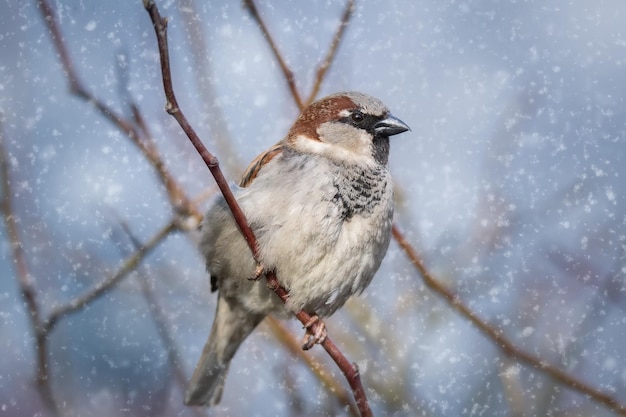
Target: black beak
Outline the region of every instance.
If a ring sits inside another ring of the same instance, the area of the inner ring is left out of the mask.
[[[388,113],[385,118],[377,122],[374,126],[374,131],[377,136],[386,136],[386,137],[402,133],[411,130],[409,126],[399,119],[392,115],[393,114]]]

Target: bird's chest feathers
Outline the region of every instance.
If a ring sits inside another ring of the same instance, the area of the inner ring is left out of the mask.
[[[361,251],[362,255],[371,256],[376,252],[379,245],[385,245],[384,241],[388,238],[388,229],[391,222],[393,208],[391,183],[386,170],[382,166],[380,170],[361,170],[345,171],[332,182],[335,192],[332,201],[339,219],[339,234],[335,249],[348,255],[352,251]]]
[[[262,185],[266,190],[262,197],[244,199],[244,209],[255,229],[259,243],[261,259],[264,264],[275,269],[282,285],[290,290],[290,299],[295,309],[306,307],[323,315],[331,313],[346,300],[348,296],[363,289],[371,279],[381,262],[389,242],[393,209],[393,194],[390,176],[385,167],[364,169],[358,168],[352,169],[322,161],[309,165],[310,161],[294,158],[286,161],[282,169],[284,181],[279,184],[261,176],[253,185]],[[328,301],[332,294],[338,295],[335,301]]]
[[[274,264],[291,264],[295,257],[310,267],[333,253],[340,253],[344,256],[378,246],[380,241],[384,241],[392,214],[393,199],[391,180],[385,166],[364,168],[339,166],[324,160],[313,161],[309,158],[293,157],[277,161],[281,163],[284,181],[280,184],[262,175],[252,187],[261,185],[270,192],[255,193],[255,198],[246,202],[246,212],[252,222],[263,226],[257,232],[261,249],[267,256],[268,262]]]
[[[379,207],[389,203],[390,193],[387,174],[385,169],[381,167],[367,170],[357,169],[346,170],[335,175],[332,182],[333,194],[331,201],[338,209],[341,220],[350,222],[354,216],[359,216],[368,218],[385,207]]]

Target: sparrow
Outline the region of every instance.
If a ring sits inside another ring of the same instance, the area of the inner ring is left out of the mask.
[[[360,92],[341,92],[314,102],[302,111],[285,138],[252,161],[234,194],[257,238],[258,258],[264,271],[274,271],[279,282],[290,294],[285,304],[263,281],[249,279],[259,275],[258,266],[241,234],[223,197],[215,198],[201,224],[200,249],[206,260],[212,291],[219,291],[216,311],[211,331],[185,395],[186,405],[215,405],[220,401],[230,361],[243,341],[269,313],[284,319],[301,309],[317,317],[328,317],[343,305],[351,295],[362,292],[371,281],[385,255],[390,241],[393,211],[393,187],[388,167],[389,137],[410,130],[406,124],[392,115],[380,100]]]

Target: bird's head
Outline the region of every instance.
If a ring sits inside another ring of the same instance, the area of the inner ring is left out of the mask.
[[[410,130],[406,124],[391,114],[388,109],[380,100],[360,92],[342,92],[324,98],[306,107],[289,131],[286,144],[299,152],[315,154],[326,157],[338,163],[354,165],[387,164],[389,148],[389,137]]]

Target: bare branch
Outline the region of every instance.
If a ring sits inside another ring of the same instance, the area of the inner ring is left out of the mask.
[[[191,68],[195,77],[204,107],[204,114],[208,116],[205,119],[222,163],[226,169],[226,174],[240,172],[241,164],[240,157],[232,145],[233,143],[222,108],[218,103],[217,93],[212,81],[213,77],[212,67],[209,60],[209,49],[203,29],[204,23],[198,16],[195,0],[181,0],[178,7],[189,39],[188,45],[193,62]]]
[[[304,109],[304,105],[301,98],[295,83],[295,78],[293,73],[286,63],[278,48],[259,13],[254,0],[244,0],[244,5],[248,10],[258,25],[269,45],[283,73],[291,93],[300,111]]]
[[[181,356],[175,340],[170,331],[167,318],[156,297],[150,285],[148,276],[145,273],[142,268],[137,268],[137,271],[142,294],[145,300],[151,316],[155,324],[160,338],[167,353],[168,361],[170,366],[174,371],[174,376],[181,388],[183,393],[187,382],[187,377],[182,366]],[[126,234],[130,241],[135,251],[140,251],[144,246],[132,232],[127,222],[121,220],[120,224],[122,229]],[[201,409],[194,407],[191,411],[198,416],[204,415]]]
[[[80,80],[75,70],[56,19],[55,15],[47,0],[37,0],[37,4],[46,25],[50,33],[51,39],[60,59],[63,69],[68,80],[71,93],[84,100],[90,103],[97,108],[99,112],[107,118],[122,131],[134,140],[138,140],[139,136],[135,130],[133,125],[122,117],[117,114],[108,106],[103,101],[99,100],[86,89]]]
[[[307,106],[315,100],[318,94],[327,72],[333,62],[334,62],[338,48],[344,36],[346,28],[347,28],[355,7],[355,0],[348,0],[347,4],[334,37],[333,38],[326,56],[317,69],[316,78],[313,86],[306,103],[305,106]]]
[[[192,212],[191,205],[181,187],[170,173],[155,146],[151,136],[136,106],[131,103],[131,108],[134,118],[146,136],[142,136],[142,132],[137,129],[132,120],[127,119],[117,113],[94,95],[83,85],[74,69],[69,53],[66,47],[54,13],[47,0],[37,0],[38,7],[49,30],[52,42],[58,54],[70,86],[70,92],[94,106],[99,112],[130,139],[144,155],[154,168],[161,183],[165,186],[168,197],[174,208],[180,215],[188,215]]]
[[[40,307],[37,300],[37,293],[34,281],[28,269],[24,247],[18,231],[17,218],[13,210],[12,194],[12,182],[10,178],[9,158],[5,146],[4,132],[0,114],[0,171],[3,193],[0,202],[0,207],[10,243],[13,261],[21,297],[27,309],[27,314],[35,339],[35,346],[37,363],[36,376],[37,389],[45,406],[56,416],[60,413],[52,392],[49,375],[49,366],[47,352],[47,339],[41,321]]]
[[[365,392],[362,385],[358,368],[355,363],[351,363],[329,337],[326,337],[321,345],[335,362],[341,370],[348,382],[353,392],[357,405],[362,416],[372,416]],[[274,291],[281,299],[285,304],[288,299],[288,292],[280,285],[274,272],[273,271],[266,274],[266,278],[268,282],[268,287]],[[302,310],[294,314],[303,325],[310,323],[312,316],[306,312]],[[311,328],[311,333],[316,334],[319,322],[314,322]]]
[[[244,215],[226,181],[220,169],[218,159],[208,151],[199,138],[179,107],[175,95],[171,77],[167,39],[167,20],[161,17],[156,4],[151,0],[144,0],[144,5],[149,14],[154,26],[158,44],[161,61],[161,69],[166,99],[166,111],[175,118],[194,146],[204,161],[214,177],[233,215],[236,222],[248,244],[255,259],[257,259],[258,248],[256,239]],[[338,365],[346,377],[353,391],[357,404],[362,416],[372,416],[360,379],[359,373],[355,364],[350,363],[328,336],[321,345]],[[288,294],[286,290],[279,285],[274,273],[270,272],[266,274],[269,285],[285,303]],[[296,317],[304,324],[311,322],[311,315],[303,311],[296,313]],[[319,322],[315,322],[311,328],[312,333],[316,332]]]
[[[144,5],[152,20],[157,38],[160,58],[163,84],[166,100],[165,110],[174,117],[188,137],[213,176],[229,207],[244,237],[251,248],[255,247],[256,239],[244,216],[243,212],[238,205],[220,168],[218,159],[208,151],[179,107],[174,91],[171,77],[168,42],[167,37],[167,19],[161,17],[154,1],[144,0]],[[257,258],[257,251],[253,250],[255,261]]]
[[[394,237],[412,263],[421,275],[426,285],[436,293],[444,298],[450,306],[471,322],[505,354],[548,375],[566,387],[586,395],[620,415],[626,416],[626,406],[618,402],[618,400],[600,391],[577,379],[573,376],[518,348],[500,332],[484,321],[474,312],[461,301],[459,297],[433,277],[424,266],[416,251],[404,237],[398,228],[394,225],[392,231]]]
[[[80,311],[93,301],[101,297],[112,289],[125,277],[137,267],[150,252],[154,249],[167,237],[172,233],[179,230],[177,221],[172,221],[155,234],[147,243],[124,261],[118,271],[98,284],[87,293],[53,310],[46,321],[44,328],[44,333],[50,333],[54,328],[60,319]]]
[[[323,366],[310,355],[304,352],[300,344],[280,321],[272,316],[269,316],[263,321],[268,325],[274,336],[286,346],[290,352],[301,360],[306,363],[327,390],[339,399],[340,402],[348,406],[352,415],[359,416],[359,411],[352,402],[349,393],[334,379],[330,373],[325,370]]]
[[[348,0],[336,32],[332,40],[327,53],[324,59],[318,67],[314,84],[306,102],[307,103],[303,103],[299,92],[296,86],[293,73],[288,67],[259,13],[253,0],[244,0],[244,5],[248,9],[260,28],[282,70],[285,79],[289,87],[290,92],[300,111],[313,102],[317,96],[328,70],[334,61],[340,44],[344,36],[355,8],[355,0]]]
[[[63,39],[62,34],[57,22],[53,11],[47,0],[37,0],[37,5],[41,13],[45,23],[50,33],[54,46],[57,51],[60,60],[69,82],[71,92],[85,99],[89,98],[82,87],[82,83],[79,81]]]

